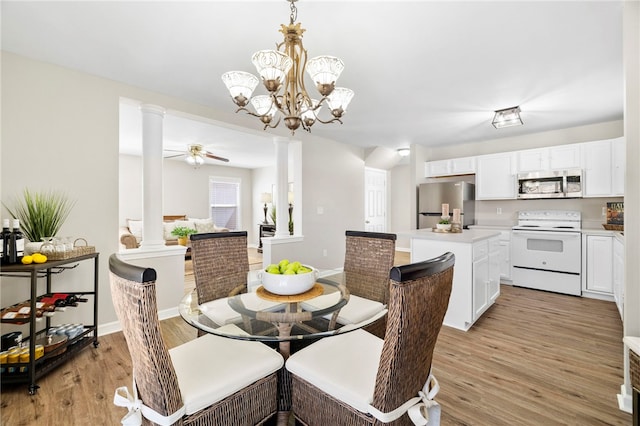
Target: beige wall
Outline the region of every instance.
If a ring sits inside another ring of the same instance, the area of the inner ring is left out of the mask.
[[[118,251],[118,228],[121,222],[119,192],[131,190],[128,185],[119,183],[119,104],[122,97],[237,125],[255,122],[232,113],[218,111],[163,95],[8,53],[2,52],[2,135],[0,198],[7,201],[25,187],[36,189],[64,189],[78,202],[62,229],[61,234],[85,237],[100,252],[99,287],[99,324],[110,323],[116,320],[109,294],[108,256]],[[302,135],[304,184],[302,189],[304,241],[300,250],[291,254],[321,268],[342,266],[344,252],[344,230],[363,228],[364,154],[362,149],[307,135]],[[79,271],[65,273],[64,288],[83,288],[91,285],[91,271]],[[2,304],[24,300],[27,296],[18,285],[13,286],[4,284],[17,279],[2,277]],[[248,199],[247,227],[252,226],[262,211]],[[169,198],[165,203],[165,211],[178,210],[180,199]],[[90,320],[72,317],[63,319],[70,322]],[[324,207],[324,215],[316,215],[318,205]],[[254,198],[252,187],[247,193],[248,198]],[[126,205],[123,215],[133,212]],[[74,310],[71,315],[82,315],[81,310]],[[321,256],[325,248],[328,256]],[[173,173],[168,167],[167,176]]]

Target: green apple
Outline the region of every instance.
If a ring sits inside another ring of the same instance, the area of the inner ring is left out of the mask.
[[[273,274],[280,274],[280,270],[277,265],[270,265],[266,270],[266,272]]]
[[[312,270],[304,266],[302,266],[297,270],[297,274],[302,274],[311,272]]]
[[[294,275],[297,273],[291,269],[288,269],[283,272],[283,275]]]

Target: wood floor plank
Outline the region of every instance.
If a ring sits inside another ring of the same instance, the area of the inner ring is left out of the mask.
[[[556,294],[503,285],[498,300],[467,333],[444,326],[440,334],[434,355],[433,370],[442,387],[436,399],[442,406],[442,425],[516,426],[565,425],[631,425],[631,415],[618,410],[616,396],[623,381],[622,325],[614,303],[597,300]],[[114,390],[122,385],[131,388],[131,362],[122,332],[100,337],[100,347],[87,347],[76,357],[40,380],[40,388],[36,395],[28,396],[26,385],[1,387],[0,396],[0,424],[13,426],[34,425],[118,425],[126,410],[112,404]],[[196,337],[196,330],[177,317],[161,321],[162,332],[167,344],[171,348]],[[408,255],[401,253],[396,259],[396,264],[408,263]],[[185,286],[194,285],[187,271]]]

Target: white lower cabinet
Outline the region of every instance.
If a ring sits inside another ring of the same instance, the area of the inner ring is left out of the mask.
[[[594,295],[613,296],[613,235],[591,235],[587,234],[583,236],[583,294],[587,293]]]
[[[620,315],[623,320],[624,292],[624,243],[618,238],[613,238],[613,287],[614,299]]]
[[[500,291],[500,262],[499,239],[497,236],[488,240],[478,242],[473,245],[473,318],[475,322],[495,301],[499,295]]]

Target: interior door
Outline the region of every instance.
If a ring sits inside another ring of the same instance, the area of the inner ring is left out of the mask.
[[[387,199],[386,190],[387,172],[384,170],[369,168],[365,168],[365,220],[364,227],[365,231],[374,232],[386,232],[387,228],[386,209],[387,211]]]

